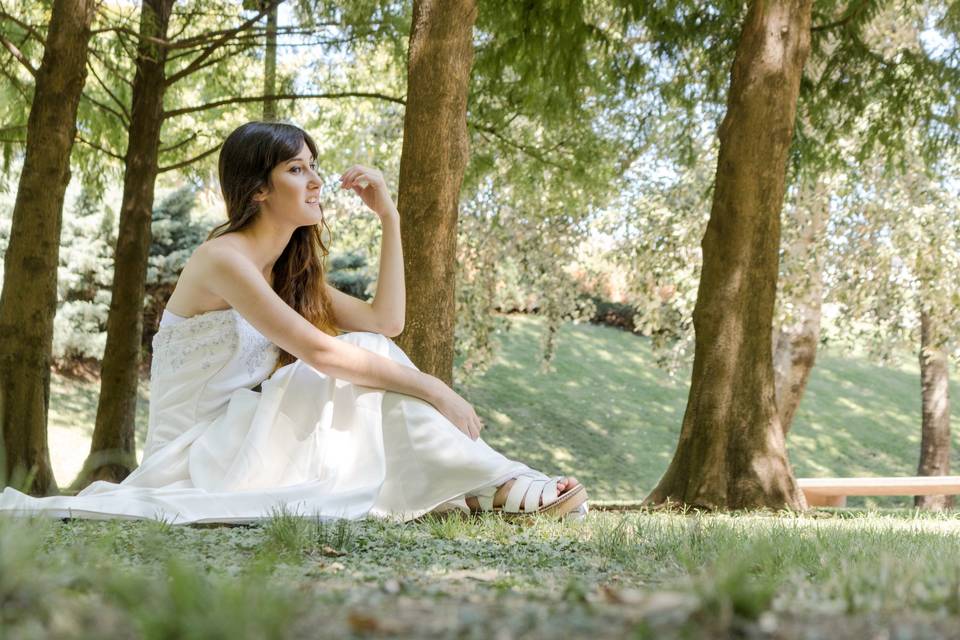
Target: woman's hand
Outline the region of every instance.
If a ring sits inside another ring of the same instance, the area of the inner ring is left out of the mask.
[[[396,207],[391,198],[383,176],[379,170],[358,165],[354,165],[341,175],[340,180],[342,189],[351,189],[359,195],[364,204],[377,214],[381,218],[385,215],[396,213]]]
[[[465,400],[448,386],[440,380],[436,378],[435,390],[430,401],[438,410],[466,435],[473,440],[477,440],[483,425],[471,404]]]

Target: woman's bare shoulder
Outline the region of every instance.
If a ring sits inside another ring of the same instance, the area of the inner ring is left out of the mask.
[[[247,250],[240,240],[232,234],[226,234],[207,240],[196,248],[184,268],[186,272],[187,266],[192,265],[194,271],[203,271],[214,266],[217,260],[225,256],[250,258]]]
[[[244,255],[236,240],[227,236],[219,236],[204,242],[195,249],[183,267],[174,290],[169,299],[167,305],[171,312],[186,316],[190,316],[212,310],[217,310],[229,307],[226,301],[209,290],[204,284],[209,278],[210,270],[215,268],[217,257],[227,253],[237,255]]]

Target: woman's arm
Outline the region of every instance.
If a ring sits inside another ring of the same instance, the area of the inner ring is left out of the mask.
[[[393,336],[398,335],[403,331],[405,320],[405,291],[404,270],[401,243],[399,215],[394,206],[393,213],[380,216],[382,227],[381,251],[376,293],[371,303],[375,313],[379,316],[382,326],[387,327]]]
[[[371,305],[378,320],[377,324],[394,336],[402,332],[405,321],[405,287],[399,213],[390,195],[381,172],[375,169],[354,165],[341,176],[342,188],[354,190],[368,207],[380,218],[382,225],[382,234],[380,260],[376,292]]]
[[[323,333],[287,304],[276,294],[253,262],[235,250],[225,247],[215,247],[208,244],[198,248],[193,257],[199,258],[200,280],[211,293],[223,299],[270,341],[321,372],[359,385],[398,392],[425,400],[434,406],[469,437],[477,439],[482,425],[472,406],[436,377]]]
[[[212,294],[220,297],[233,307],[265,337],[289,353],[324,373],[362,385],[395,391],[418,397],[432,403],[436,398],[439,384],[445,386],[439,379],[352,344],[339,340],[320,331],[279,297],[252,262],[235,249],[207,244],[200,247],[194,255],[200,259],[201,280]]]

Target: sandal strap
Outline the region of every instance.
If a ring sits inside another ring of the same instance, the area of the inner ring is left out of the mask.
[[[529,487],[534,481],[534,477],[526,475],[522,475],[516,478],[509,492],[503,507],[503,511],[511,513],[520,513],[520,505]]]
[[[556,502],[559,498],[557,487],[557,483],[564,477],[561,476],[556,476],[549,479],[543,492],[541,495],[542,501],[541,507],[544,508]]]
[[[532,482],[530,487],[527,492],[524,501],[524,511],[528,513],[538,512],[541,508],[541,498],[544,494],[546,488],[550,483],[549,479],[543,480],[536,480]]]
[[[563,476],[550,477],[532,469],[528,472],[522,473],[515,478],[502,509],[506,513],[531,513],[536,512],[552,504],[558,500],[557,483]],[[498,489],[498,486],[488,486],[474,492],[469,496],[476,499],[482,511],[494,511],[493,502]]]
[[[474,497],[477,501],[480,507],[481,511],[493,511],[493,502],[497,490],[497,486],[490,486],[473,493],[471,497]]]

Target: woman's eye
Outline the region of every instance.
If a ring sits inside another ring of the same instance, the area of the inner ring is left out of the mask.
[[[291,172],[296,173],[298,173],[302,171],[301,167],[297,166],[296,166],[291,169]]]

